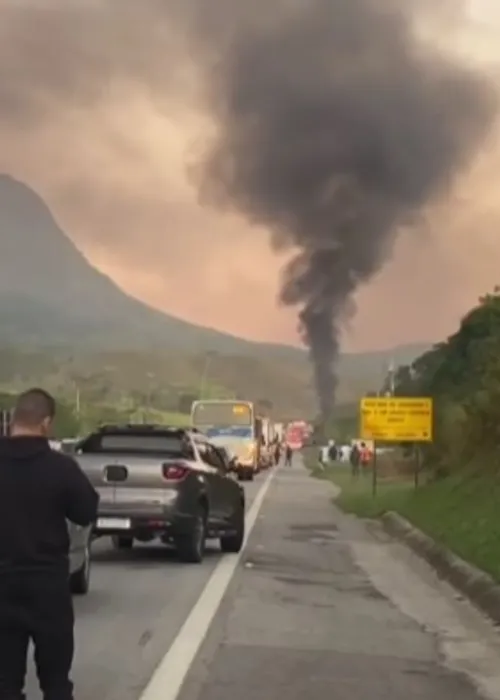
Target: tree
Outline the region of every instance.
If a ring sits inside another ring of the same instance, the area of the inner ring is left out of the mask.
[[[449,472],[453,465],[461,462],[476,463],[480,457],[483,464],[498,465],[500,457],[500,289],[496,288],[494,292],[481,298],[476,306],[464,316],[456,333],[415,360],[411,367],[401,367],[395,375],[396,395],[414,395],[429,396],[433,398],[435,419],[434,432],[434,443],[425,450],[427,461],[443,472]]]
[[[190,414],[192,405],[193,402],[198,399],[197,395],[193,393],[183,393],[178,397],[178,401],[177,408],[178,412],[184,414]]]
[[[54,422],[53,429],[54,437],[58,439],[78,436],[81,430],[81,424],[75,415],[73,409],[66,404],[62,403],[58,403],[57,410]]]
[[[78,435],[81,426],[74,413],[73,409],[64,402],[57,401],[57,407],[53,427],[53,434],[56,439],[60,438],[73,437]],[[17,395],[8,393],[0,393],[0,410],[11,410],[16,402]]]

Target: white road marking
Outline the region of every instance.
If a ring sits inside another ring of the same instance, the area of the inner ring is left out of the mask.
[[[260,488],[246,516],[246,533],[243,547],[238,554],[225,554],[216,566],[199,598],[166,654],[158,666],[139,700],[176,700],[192,664],[203,642],[233,576],[254,526],[268,490],[275,474],[274,469],[268,476]]]

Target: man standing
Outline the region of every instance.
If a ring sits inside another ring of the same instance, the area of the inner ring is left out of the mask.
[[[360,455],[360,450],[356,442],[352,446],[350,453],[351,472],[353,476],[357,477],[359,475]]]
[[[281,447],[280,442],[278,437],[275,438],[274,455],[275,465],[278,465],[280,461],[281,455]]]
[[[289,466],[290,467],[292,466],[292,462],[293,452],[291,446],[287,443],[285,450],[285,466]]]
[[[334,440],[330,440],[329,442],[328,449],[328,456],[329,460],[333,462],[337,461],[338,455],[338,450]]]
[[[36,669],[44,700],[73,700],[73,688],[70,677],[74,648],[73,630],[74,618],[69,582],[69,538],[67,519],[80,526],[89,526],[97,517],[98,495],[75,461],[68,456],[51,450],[48,439],[56,408],[54,399],[45,390],[34,388],[20,395],[14,408],[10,436],[0,440],[0,700],[23,700],[28,644],[33,640]]]
[[[324,446],[321,446],[319,452],[319,461],[323,468],[326,467],[329,461],[330,457],[330,449],[328,445]]]
[[[369,448],[366,443],[362,442],[360,448],[361,446],[360,453],[360,463],[364,471],[369,467],[372,460],[372,454]]]

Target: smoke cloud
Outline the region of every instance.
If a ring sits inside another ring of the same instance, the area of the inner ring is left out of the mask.
[[[52,183],[61,204],[79,223],[87,217],[87,235],[105,240],[116,252],[142,238],[141,256],[147,248],[147,231],[154,230],[164,240],[168,267],[182,258],[182,236],[197,254],[208,236],[224,226],[188,204],[180,206],[187,190],[170,170],[182,168],[182,157],[176,153],[177,132],[169,127],[177,120],[202,134],[208,118],[214,134],[191,172],[203,202],[237,213],[254,225],[255,248],[244,235],[245,264],[260,270],[259,252],[252,261],[249,250],[261,251],[262,229],[270,230],[275,250],[294,257],[282,275],[281,302],[298,309],[304,339],[310,348],[321,410],[326,415],[332,411],[336,385],[335,365],[342,327],[353,312],[353,296],[388,260],[399,231],[421,234],[420,221],[434,201],[443,198],[456,176],[477,152],[496,114],[496,96],[488,79],[464,67],[463,61],[441,53],[423,38],[421,19],[432,13],[430,0],[255,0],[251,3],[240,0],[152,0],[140,3],[135,0],[68,0],[64,7],[54,0],[0,0],[0,120],[3,158],[13,143],[28,143],[23,156],[40,181]],[[439,3],[445,30],[457,13],[457,2]],[[149,256],[157,262],[161,248],[153,242]],[[242,237],[242,226],[233,225],[234,238]],[[175,151],[175,167],[164,158]],[[276,256],[276,276],[283,258]]]
[[[388,258],[399,230],[416,229],[427,206],[444,194],[456,175],[475,153],[496,115],[497,99],[490,82],[419,39],[407,3],[393,3],[388,0],[301,0],[270,4],[274,12],[263,11],[259,22],[237,26],[210,73],[211,107],[217,119],[217,130],[199,174],[203,196],[218,206],[238,209],[253,223],[270,228],[277,248],[292,247],[297,253],[284,272],[280,301],[298,307],[303,337],[310,350],[321,411],[326,418],[333,410],[336,384],[335,366],[343,321],[352,310],[353,294],[361,284],[370,280]]]

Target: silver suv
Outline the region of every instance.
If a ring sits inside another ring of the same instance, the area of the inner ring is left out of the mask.
[[[189,429],[159,425],[129,424],[120,426],[105,426],[90,435],[77,446],[75,457],[100,495],[98,519],[94,529],[94,537],[110,535],[116,548],[131,549],[134,541],[147,542],[157,539],[166,544],[173,543],[181,560],[188,562],[200,562],[203,558],[206,538],[218,538],[224,552],[238,552],[243,545],[245,528],[245,494],[243,488],[230,476],[227,458],[204,435]]]

